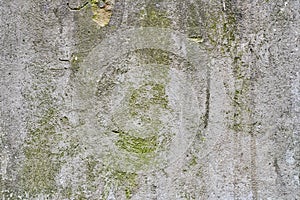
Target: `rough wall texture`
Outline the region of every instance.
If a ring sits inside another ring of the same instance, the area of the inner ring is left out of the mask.
[[[299,125],[300,99],[299,89],[300,85],[299,63],[300,3],[296,0],[187,0],[183,1],[157,0],[85,0],[14,0],[0,3],[0,61],[1,82],[0,99],[1,105],[0,138],[0,199],[204,199],[300,199],[300,163]]]

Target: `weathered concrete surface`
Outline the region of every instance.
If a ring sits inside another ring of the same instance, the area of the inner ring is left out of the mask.
[[[0,5],[1,87],[0,93],[1,109],[0,134],[0,198],[7,199],[300,199],[299,163],[300,155],[299,134],[300,88],[299,61],[300,3],[296,0],[255,0],[231,1],[227,0],[147,1],[118,0],[101,2],[94,0],[46,1],[26,0],[2,1]]]

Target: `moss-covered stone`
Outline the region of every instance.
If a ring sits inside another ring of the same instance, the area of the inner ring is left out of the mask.
[[[133,52],[137,54],[139,58],[139,62],[142,64],[157,64],[166,65],[170,65],[172,61],[172,59],[170,55],[170,52],[167,52],[160,49],[150,49],[144,48],[146,49],[140,49]]]
[[[227,0],[223,2],[222,10],[217,13],[215,9],[211,12],[207,11],[207,24],[206,28],[207,32],[207,37],[212,47],[220,52],[220,54],[232,60],[232,68],[234,79],[234,91],[230,94],[232,101],[233,111],[230,118],[230,127],[235,133],[243,131],[246,126],[244,123],[246,116],[250,114],[246,112],[250,111],[247,99],[247,95],[250,85],[250,81],[247,75],[249,71],[248,67],[242,60],[244,52],[240,46],[240,40],[237,33],[238,33],[237,11],[231,1]]]
[[[133,136],[127,133],[122,132],[118,132],[119,138],[119,140],[117,140],[116,144],[118,147],[123,149],[129,152],[139,154],[146,154],[153,153],[156,149],[158,144],[157,137],[156,135],[155,135],[151,137],[144,138],[138,137]]]
[[[41,119],[37,122],[38,126],[37,128],[29,130],[29,134],[27,138],[26,143],[24,150],[25,159],[23,168],[22,173],[22,177],[21,181],[22,189],[32,195],[41,194],[49,194],[54,193],[57,189],[55,182],[55,175],[59,172],[61,164],[59,159],[60,155],[51,151],[53,147],[61,138],[60,134],[56,133],[55,128],[55,120],[57,113],[56,109],[50,108]]]
[[[212,46],[219,49],[223,54],[232,53],[232,51],[235,51],[236,47],[236,37],[237,23],[235,13],[232,6],[230,2],[225,2],[225,7],[223,11],[222,10],[216,11],[217,10],[207,11],[206,16],[206,30],[207,38]]]
[[[170,27],[171,23],[171,21],[168,17],[167,12],[162,11],[156,8],[152,5],[149,5],[151,6],[148,6],[143,10],[140,12],[141,23],[141,26],[146,27],[155,27],[166,28]]]
[[[125,117],[129,119],[118,119],[119,123],[117,123],[123,127],[123,121],[127,124],[132,122],[136,120],[140,121],[139,123],[144,124],[138,129],[128,128],[127,125],[127,130],[118,129],[113,132],[118,135],[118,139],[115,144],[122,150],[134,155],[134,159],[129,157],[128,158],[128,162],[135,163],[137,169],[141,169],[143,166],[151,164],[155,155],[162,144],[158,141],[159,137],[158,131],[162,128],[162,122],[159,117],[162,113],[162,109],[168,109],[168,101],[167,96],[165,92],[165,86],[162,84],[151,82],[149,82],[136,89],[133,89],[130,93],[128,101],[128,108],[123,112],[118,114],[118,117]]]
[[[131,92],[131,95],[129,101],[129,105],[132,111],[133,116],[135,113],[134,111],[137,109],[141,111],[145,111],[150,109],[150,106],[155,104],[158,105],[163,108],[167,109],[168,107],[168,101],[167,96],[165,90],[165,86],[162,84],[151,82],[149,82],[136,89]]]
[[[113,177],[117,184],[121,186],[123,189],[124,190],[126,199],[130,199],[131,198],[134,191],[137,187],[137,180],[138,176],[136,173],[132,173],[120,171],[114,171],[113,173]]]

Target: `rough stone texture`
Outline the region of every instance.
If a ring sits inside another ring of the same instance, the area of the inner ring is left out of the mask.
[[[300,148],[299,139],[300,85],[299,62],[300,3],[296,0],[194,0],[179,1],[161,0],[144,1],[118,0],[113,1],[55,0],[1,1],[0,8],[0,63],[1,81],[0,92],[1,110],[0,133],[0,198],[5,199],[206,199],[300,199]]]

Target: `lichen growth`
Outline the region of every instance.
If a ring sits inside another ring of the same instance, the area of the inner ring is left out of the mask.
[[[206,14],[206,22],[207,20],[206,26],[207,38],[213,48],[217,48],[224,54],[229,53],[233,54],[236,48],[236,42],[237,36],[236,38],[237,23],[236,16],[232,6],[230,2],[226,1],[224,2],[225,7],[223,11],[218,11],[214,10],[210,11],[208,10]]]
[[[244,129],[246,128],[243,119],[244,121],[243,116],[245,116],[247,112],[251,112],[251,110],[248,105],[247,100],[246,94],[248,93],[250,85],[250,79],[244,75],[240,66],[240,61],[235,60],[234,65],[234,75],[236,80],[235,81],[235,90],[233,95],[232,104],[234,108],[233,117],[233,122],[232,129],[236,132],[240,132]]]
[[[69,139],[59,131],[61,126],[68,126],[68,119],[66,116],[62,117],[59,116],[59,112],[53,101],[51,94],[53,87],[41,88],[37,88],[33,85],[34,90],[38,95],[34,98],[35,102],[39,101],[39,109],[37,113],[37,119],[34,121],[28,121],[27,127],[28,131],[26,139],[25,139],[23,148],[24,160],[20,173],[20,182],[19,193],[23,195],[25,193],[31,198],[38,196],[50,196],[59,192],[59,188],[56,183],[56,177],[60,171],[62,166],[65,162],[64,158],[73,156],[80,151],[78,139],[76,138]]]
[[[149,5],[151,6],[148,6],[143,10],[140,12],[141,23],[141,26],[146,27],[155,27],[166,28],[170,27],[171,23],[171,21],[168,17],[167,12],[162,11],[156,8],[152,5]]]
[[[147,154],[155,152],[155,151],[157,148],[158,141],[157,140],[157,135],[156,135],[149,137],[146,138],[136,137],[124,132],[118,132],[119,138],[119,140],[117,140],[116,144],[118,147],[123,149],[129,152],[139,154]]]
[[[187,25],[186,29],[187,29],[188,38],[199,39],[195,42],[201,41],[203,37],[204,34],[202,30],[202,26],[203,26],[201,21],[202,21],[200,17],[202,12],[201,7],[199,8],[195,6],[190,6],[187,13],[186,14],[187,16],[186,21],[187,19],[186,25]]]
[[[160,105],[160,107],[167,109],[168,107],[168,98],[166,94],[165,88],[166,87],[162,84],[151,82],[149,82],[132,91],[129,101],[129,104],[130,108],[134,108],[131,113],[134,115],[137,113],[133,112],[136,110],[145,111],[150,109],[150,106],[155,104]]]
[[[158,141],[158,132],[162,124],[158,116],[153,116],[153,113],[149,110],[156,110],[154,114],[159,116],[161,108],[167,108],[168,104],[168,100],[165,91],[165,85],[156,83],[149,82],[136,89],[132,89],[129,96],[128,103],[128,111],[120,115],[124,115],[124,114],[132,120],[135,119],[141,120],[143,127],[141,130],[132,129],[126,130],[118,129],[113,132],[118,135],[118,139],[115,143],[117,147],[131,154],[135,155],[134,163],[139,170],[142,166],[150,164],[154,157],[157,150],[161,144]],[[132,157],[127,161],[133,163]]]
[[[86,170],[87,180],[90,182],[94,182],[96,178],[96,174],[94,172],[95,168],[99,162],[93,157],[95,156],[90,156],[86,158]]]
[[[132,173],[120,171],[114,171],[113,174],[113,178],[116,182],[118,186],[119,184],[123,189],[124,190],[126,199],[130,199],[132,196],[134,191],[137,187],[137,180],[138,176],[136,173]]]
[[[55,119],[57,112],[54,108],[50,108],[45,114],[37,123],[39,125],[37,128],[29,130],[29,134],[26,140],[26,145],[24,149],[25,160],[22,172],[22,176],[21,183],[23,190],[32,195],[41,194],[49,194],[53,193],[57,190],[55,182],[55,175],[59,172],[61,163],[59,159],[60,155],[52,152],[52,148],[61,138],[60,134],[56,133],[55,128]]]
[[[108,199],[109,194],[117,190],[120,199],[131,199],[133,194],[138,188],[138,174],[129,172],[125,172],[120,170],[116,170],[109,168],[107,168],[102,171],[100,176],[105,176],[104,180],[104,186],[101,192],[101,196],[100,199],[104,200]]]
[[[246,126],[244,122],[247,115],[249,116],[249,111],[251,112],[249,107],[249,103],[247,99],[247,94],[249,90],[250,84],[250,80],[247,74],[249,70],[248,66],[243,63],[242,59],[244,53],[240,45],[238,34],[238,27],[237,14],[238,12],[231,1],[225,0],[223,3],[221,12],[216,12],[216,10],[212,10],[212,12],[207,11],[207,24],[206,28],[207,32],[207,37],[213,49],[218,50],[224,57],[232,59],[232,67],[234,79],[234,91],[229,94],[232,100],[233,111],[231,114],[231,123],[230,127],[233,131],[237,133],[245,130]]]
[[[137,54],[139,58],[139,62],[143,64],[155,64],[170,65],[172,61],[172,59],[170,55],[170,52],[167,52],[160,49],[154,49],[146,48],[144,49],[139,49],[134,52],[135,53]]]
[[[198,164],[197,159],[197,157],[193,155],[192,154],[192,159],[191,159],[189,164],[190,166],[194,166]]]
[[[155,159],[160,149],[161,151],[170,140],[172,131],[168,129],[167,125],[164,125],[164,121],[170,113],[171,110],[168,97],[166,90],[166,85],[169,77],[162,74],[167,73],[169,68],[166,66],[158,66],[152,65],[147,69],[150,80],[147,78],[136,85],[130,81],[122,85],[126,88],[127,92],[123,95],[121,106],[117,105],[117,108],[113,115],[110,133],[113,132],[114,134],[116,148],[118,148],[122,155],[122,160],[124,160],[124,165],[133,168],[132,170],[139,170],[150,167],[155,164]]]

